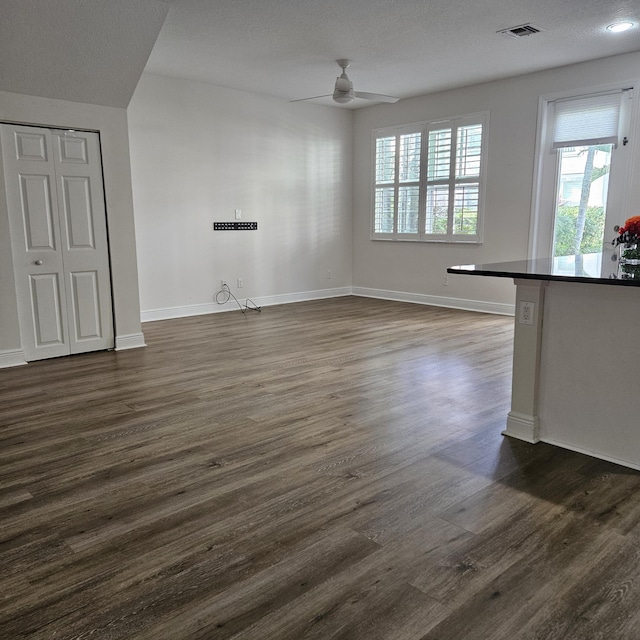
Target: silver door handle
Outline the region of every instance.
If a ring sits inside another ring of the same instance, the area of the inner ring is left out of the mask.
[[[35,261],[35,264],[38,265],[42,265],[43,263],[44,262],[40,259],[39,259]]]

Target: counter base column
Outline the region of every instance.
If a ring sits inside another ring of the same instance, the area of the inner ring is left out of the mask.
[[[540,430],[538,412],[540,364],[545,293],[547,283],[543,281],[516,279],[516,314],[515,321],[511,410],[508,415],[506,429],[502,434],[532,443],[540,441]],[[527,306],[527,315],[522,312],[523,304]]]

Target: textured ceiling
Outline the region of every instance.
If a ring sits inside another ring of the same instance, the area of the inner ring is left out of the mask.
[[[152,73],[185,78],[292,100],[331,93],[339,71],[335,59],[352,58],[349,74],[357,90],[406,97],[632,51],[640,50],[640,27],[619,35],[605,31],[606,25],[622,18],[640,22],[640,0],[400,0],[143,0],[0,0],[0,90],[126,108],[144,67]],[[515,40],[496,31],[529,22],[544,30],[540,33]],[[356,108],[371,103],[358,99],[345,107]],[[316,101],[336,106],[330,99]]]
[[[152,0],[0,0],[0,90],[17,93],[125,108],[129,102],[165,18],[168,8],[165,3]]]
[[[617,36],[605,30],[606,25],[623,18],[640,22],[640,0],[405,0],[167,0],[171,7],[146,69],[152,73],[187,78],[217,85],[258,92],[290,100],[331,93],[339,70],[334,61],[338,58],[353,59],[349,73],[356,90],[389,94],[404,98],[453,87],[525,73],[606,56],[640,50],[640,27]],[[545,31],[518,40],[496,33],[500,30],[529,22]],[[356,100],[352,107],[366,106],[369,102]]]

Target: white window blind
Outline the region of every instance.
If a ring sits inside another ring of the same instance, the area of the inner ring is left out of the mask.
[[[375,147],[374,233],[411,238],[419,235],[420,174],[422,147],[422,132],[397,128],[392,135],[386,134],[376,138]]]
[[[618,142],[622,92],[617,91],[613,93],[586,96],[556,101],[554,107],[553,149],[601,144],[614,144]]]
[[[436,123],[428,126],[428,144],[426,186],[426,213],[425,236],[434,239],[446,239],[450,241],[479,238],[480,230],[480,189],[482,160],[484,119],[472,118],[461,118],[448,121],[446,124]]]

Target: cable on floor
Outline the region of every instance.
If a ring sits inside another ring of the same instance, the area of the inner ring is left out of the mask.
[[[226,282],[221,289],[215,293],[214,299],[217,304],[226,304],[232,297],[244,315],[247,310],[251,310],[261,312],[261,307],[257,306],[251,299],[246,298],[244,308],[232,292]]]

